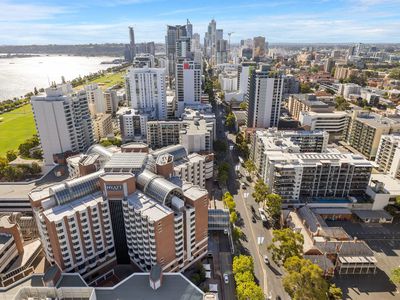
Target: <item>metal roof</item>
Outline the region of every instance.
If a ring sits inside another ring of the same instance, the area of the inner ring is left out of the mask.
[[[112,157],[113,153],[109,150],[104,147],[104,146],[97,144],[92,146],[87,150],[86,154],[98,154],[103,157],[107,159],[109,159]]]
[[[162,148],[153,152],[152,154],[156,159],[159,155],[163,154],[167,154],[166,153],[170,154],[174,156],[174,161],[176,161],[186,157],[187,156],[187,152],[185,148],[181,145],[172,145],[174,146],[170,146]]]
[[[136,173],[139,170],[143,169],[146,164],[147,160],[147,154],[145,153],[126,152],[124,153],[117,153],[113,154],[109,161],[105,164],[104,168],[106,172],[112,171],[113,172],[122,172],[120,171]]]

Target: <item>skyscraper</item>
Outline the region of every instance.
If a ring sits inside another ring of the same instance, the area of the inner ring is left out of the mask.
[[[252,71],[249,77],[248,91],[246,97],[248,103],[247,118],[247,127],[262,128],[277,127],[279,120],[282,97],[283,86],[284,80],[281,75],[275,74],[274,75],[270,73],[268,65],[262,65],[259,70]]]
[[[176,68],[176,81],[175,86],[176,90],[177,110],[177,116],[181,116],[184,111],[185,105],[199,104],[201,100],[201,63],[184,59],[180,59],[177,63]]]
[[[53,165],[55,160],[54,155],[62,154],[68,152],[84,152],[94,141],[92,124],[90,116],[86,91],[83,90],[77,93],[74,92],[70,84],[62,84],[45,89],[46,95],[35,96],[31,98],[31,101],[37,128],[42,147],[44,160],[46,165]]]
[[[133,27],[128,27],[129,29],[130,46],[131,60],[132,62],[135,57],[136,55],[136,49],[134,33]]]
[[[253,50],[253,59],[257,60],[265,56],[266,48],[265,37],[259,36],[258,37],[254,37]]]
[[[157,119],[162,120],[166,119],[167,113],[165,78],[165,69],[157,68],[149,68],[146,66],[143,68],[130,68],[126,76],[126,79],[128,83],[130,102],[132,108],[138,111],[142,114],[148,114],[151,119]]]
[[[173,78],[175,75],[176,53],[177,53],[177,41],[182,38],[187,36],[187,30],[185,25],[179,25],[173,26],[167,25],[166,46],[166,54],[168,62],[168,74],[170,78]]]

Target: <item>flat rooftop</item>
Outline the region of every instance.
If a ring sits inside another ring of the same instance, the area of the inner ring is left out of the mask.
[[[117,153],[113,154],[109,161],[106,163],[104,168],[106,171],[119,170],[141,169],[146,163],[147,161],[147,155],[148,154],[144,153],[124,152],[126,153]]]
[[[74,200],[65,204],[53,207],[46,210],[43,213],[49,220],[55,222],[60,220],[64,217],[72,216],[77,212],[81,211],[86,210],[87,207],[94,206],[103,201],[103,197],[100,191]]]
[[[170,214],[173,214],[173,211],[167,207],[162,205],[157,201],[139,191],[134,192],[136,193],[131,194],[128,198],[128,205],[133,205],[134,209],[140,211],[142,215],[146,216],[150,220],[155,222],[164,218]]]
[[[200,198],[208,194],[208,192],[207,190],[194,185],[190,183],[184,183],[182,187],[183,192],[184,196],[190,199],[195,200]]]

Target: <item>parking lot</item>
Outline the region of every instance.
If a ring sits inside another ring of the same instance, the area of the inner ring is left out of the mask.
[[[400,299],[400,294],[396,292],[396,287],[389,281],[389,275],[392,269],[400,265],[400,224],[371,224],[357,223],[349,221],[326,221],[329,226],[342,226],[350,236],[355,237],[360,240],[364,240],[373,251],[377,260],[377,273],[374,275],[348,275],[336,276],[334,282],[342,288],[343,292],[347,299],[377,299],[381,300]]]

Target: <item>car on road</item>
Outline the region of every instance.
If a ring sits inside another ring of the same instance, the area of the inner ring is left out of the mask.
[[[229,282],[229,277],[227,273],[224,273],[223,276],[225,284],[228,284]]]
[[[252,217],[252,222],[255,223],[256,223],[256,219],[253,215]]]
[[[264,255],[263,258],[264,263],[268,265],[270,264],[270,263],[269,259],[267,255]]]

